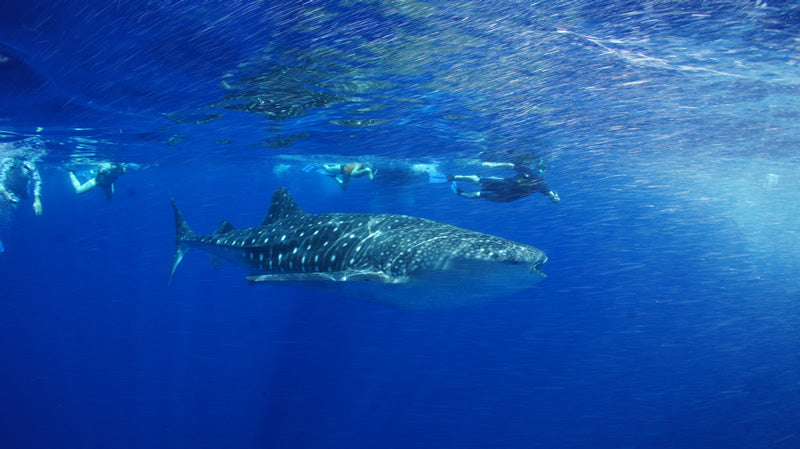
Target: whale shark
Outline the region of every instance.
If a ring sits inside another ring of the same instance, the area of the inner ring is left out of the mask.
[[[286,188],[280,187],[274,192],[267,216],[259,226],[239,230],[225,219],[211,235],[196,235],[190,228],[172,199],[176,228],[176,249],[172,260],[169,278],[170,284],[178,266],[189,249],[198,248],[210,253],[213,263],[228,261],[244,266],[249,270],[248,283],[282,285],[304,288],[331,290],[341,295],[402,309],[421,310],[445,309],[477,303],[522,291],[546,277],[541,270],[548,259],[544,252],[529,245],[423,218],[385,213],[308,213],[299,206]]]

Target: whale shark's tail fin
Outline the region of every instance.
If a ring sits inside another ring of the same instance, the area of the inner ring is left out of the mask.
[[[174,212],[176,227],[176,248],[172,260],[169,277],[169,283],[171,284],[174,274],[184,255],[189,251],[189,247],[184,244],[185,240],[194,237],[194,234],[176,205],[174,199],[170,196]]]

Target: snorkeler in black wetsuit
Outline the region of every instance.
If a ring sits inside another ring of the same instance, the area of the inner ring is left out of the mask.
[[[554,203],[560,203],[560,198],[556,192],[550,189],[542,177],[542,169],[537,167],[535,171],[526,165],[507,163],[485,162],[481,164],[487,167],[512,169],[517,173],[513,176],[508,178],[492,177],[480,177],[476,175],[454,175],[448,176],[448,180],[452,182],[453,191],[460,196],[472,199],[485,199],[497,202],[511,202],[538,192],[546,196]],[[456,181],[466,181],[482,186],[479,192],[464,192],[457,186]]]

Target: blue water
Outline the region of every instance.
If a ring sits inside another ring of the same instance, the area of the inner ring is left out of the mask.
[[[800,159],[800,8],[792,1],[613,2],[413,1],[308,2],[11,2],[0,5],[0,145],[3,152],[47,152],[41,161],[43,215],[36,217],[28,199],[0,222],[0,448],[800,448]],[[514,296],[450,311],[408,312],[317,291],[247,285],[245,269],[230,264],[214,268],[200,252],[187,254],[171,286],[166,282],[175,239],[169,195],[173,195],[194,230],[211,233],[223,218],[243,227],[260,224],[276,187],[285,185],[308,212],[386,212],[421,216],[531,244],[548,253],[547,280]],[[449,185],[396,174],[411,163],[436,163],[444,172],[474,173],[481,156],[499,158],[517,151],[535,152],[547,160],[546,179],[563,200],[556,206],[539,194],[508,204],[472,201],[452,195]],[[66,169],[88,172],[106,158],[130,164],[110,202],[98,191],[75,196]],[[330,179],[304,167],[336,158],[365,160],[380,170],[374,183],[360,177],[344,193]]]

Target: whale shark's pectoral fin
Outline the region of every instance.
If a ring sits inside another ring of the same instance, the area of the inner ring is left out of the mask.
[[[250,284],[265,283],[306,282],[372,282],[388,284],[398,283],[398,279],[390,276],[382,272],[366,271],[342,271],[340,272],[296,273],[275,274],[259,275],[246,277]]]

